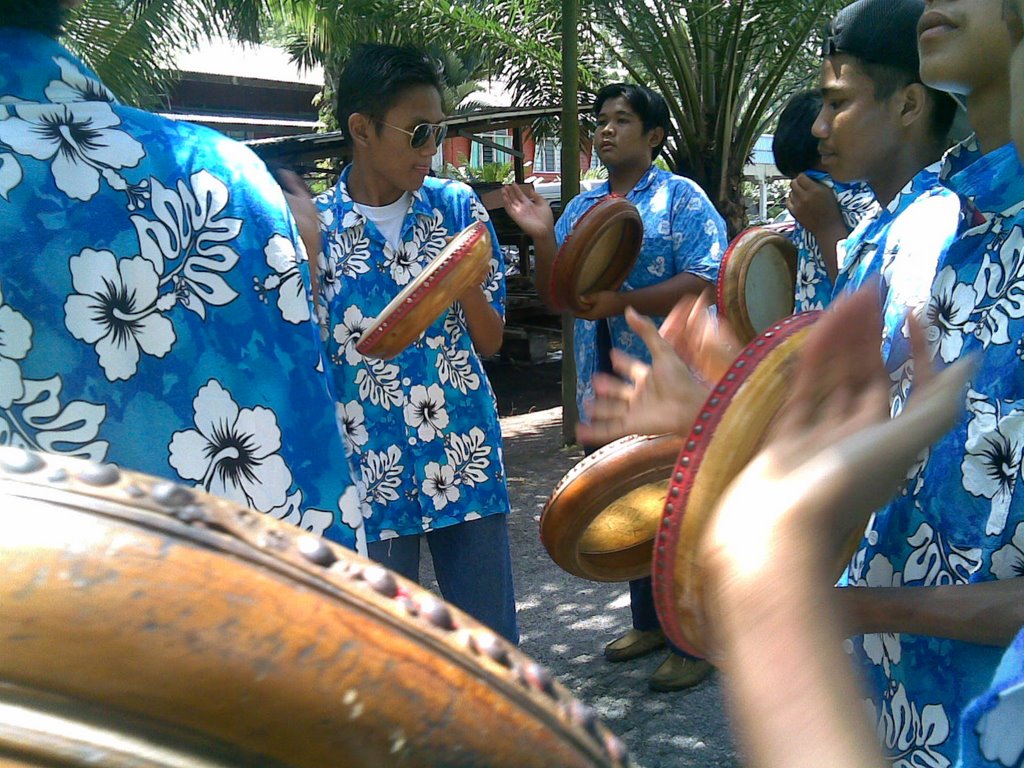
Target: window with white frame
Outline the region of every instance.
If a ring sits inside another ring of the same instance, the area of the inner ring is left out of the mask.
[[[492,163],[508,163],[513,155],[475,141],[472,144],[470,163],[472,167],[479,168]],[[512,136],[508,129],[477,134],[481,138],[503,147],[512,147]]]
[[[534,164],[532,170],[534,173],[560,173],[561,169],[561,143],[558,139],[548,138],[543,138],[538,141],[535,148]]]

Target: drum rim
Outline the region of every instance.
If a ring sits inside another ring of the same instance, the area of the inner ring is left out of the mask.
[[[769,242],[784,243],[784,254],[793,284],[795,294],[797,247],[786,234],[792,229],[777,225],[748,227],[731,242],[721,260],[716,288],[716,303],[719,313],[728,319],[734,331],[741,341],[749,342],[759,335],[752,325],[745,302],[739,300],[739,291],[743,286],[752,258],[747,258],[741,263],[736,260],[735,255],[751,241],[761,241],[762,245]],[[734,305],[738,311],[735,317],[731,309]]]
[[[700,642],[689,634],[676,606],[680,598],[675,589],[675,573],[689,497],[701,469],[702,461],[714,438],[717,428],[730,408],[734,397],[753,376],[763,362],[813,324],[822,315],[819,310],[789,316],[770,327],[747,345],[713,389],[700,410],[684,443],[671,478],[668,494],[657,534],[652,569],[655,607],[663,630],[673,644],[694,656],[703,657],[706,649],[700,647]],[[695,547],[698,542],[687,542]]]
[[[611,193],[600,198],[582,214],[555,255],[552,265],[549,282],[549,294],[557,309],[578,313],[587,311],[591,304],[582,300],[575,290],[577,279],[585,261],[582,257],[585,250],[612,226],[623,226],[636,233],[631,257],[623,261],[621,268],[615,271],[614,278],[604,290],[612,290],[612,284],[617,289],[628,276],[636,262],[642,249],[643,237],[643,221],[635,205],[624,196],[616,193]],[[577,243],[584,238],[580,253],[572,264],[568,280],[560,279],[574,239]],[[605,220],[597,221],[603,215]]]
[[[364,356],[379,357],[374,351],[392,327],[403,320],[417,307],[422,296],[433,288],[436,283],[449,275],[469,252],[473,250],[488,232],[486,225],[481,222],[475,222],[456,234],[455,238],[430,262],[426,265],[421,273],[395,296],[374,319],[356,344],[356,350]]]
[[[679,454],[683,437],[674,433],[654,436],[630,435],[609,443],[583,459],[567,472],[556,486],[542,510],[539,526],[541,541],[554,562],[567,572],[580,578],[600,582],[623,582],[648,575],[650,571],[649,557],[636,573],[624,576],[625,567],[608,567],[588,562],[579,549],[583,535],[590,525],[614,502],[647,483],[669,478],[675,461],[671,457]],[[601,489],[586,505],[577,499],[562,500],[573,488],[581,485],[584,492],[591,486]],[[596,468],[617,461],[615,477],[595,479]],[[646,541],[639,542],[632,547],[653,547],[655,536]]]

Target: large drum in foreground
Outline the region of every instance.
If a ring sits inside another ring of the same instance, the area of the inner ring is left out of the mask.
[[[578,221],[556,254],[552,265],[550,287],[551,299],[557,309],[576,313],[585,312],[593,305],[586,295],[602,291],[617,291],[631,271],[639,255],[643,238],[643,225],[639,212],[631,202],[622,196],[610,195],[597,201]]]
[[[290,526],[208,495],[145,476],[49,455],[2,448],[0,460],[0,763],[6,766],[106,766],[204,768],[231,766],[366,766],[613,766],[627,763],[621,743],[542,668],[477,623],[424,590],[359,557]]]
[[[810,312],[788,317],[764,332],[746,347],[708,397],[683,444],[671,480],[654,547],[653,571],[655,603],[661,626],[674,645],[701,657],[708,651],[701,564],[698,557],[700,543],[709,525],[721,494],[760,450],[764,437],[786,401],[791,386],[793,370],[807,333],[821,312]],[[758,515],[758,509],[750,509],[750,516]]]
[[[717,303],[719,312],[728,320],[738,339],[745,344],[775,323],[792,314],[794,307],[797,261],[797,248],[787,236],[789,228],[770,226],[766,227],[754,227],[744,231],[733,240],[722,259],[717,286]]]
[[[477,222],[458,233],[448,244],[384,309],[369,325],[356,345],[357,352],[365,356],[383,359],[391,359],[403,351],[423,334],[462,293],[471,287],[492,255],[492,244],[489,230],[485,224]]]
[[[551,495],[541,515],[540,534],[542,542],[556,564],[568,572],[581,578],[602,582],[628,581],[650,575],[652,547],[667,493],[670,476],[682,444],[682,438],[676,435],[652,437],[633,435],[610,443],[584,459],[567,473]]]

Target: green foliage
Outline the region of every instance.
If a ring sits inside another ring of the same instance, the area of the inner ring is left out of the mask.
[[[499,162],[486,163],[479,167],[471,166],[465,155],[460,154],[456,164],[447,163],[441,175],[446,178],[454,179],[468,184],[479,183],[514,183],[514,170],[512,161],[497,163]]]

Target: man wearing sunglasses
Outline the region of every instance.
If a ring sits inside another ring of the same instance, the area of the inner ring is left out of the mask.
[[[425,534],[443,596],[511,641],[518,640],[507,526],[510,507],[501,454],[501,436],[495,401],[480,358],[498,352],[503,337],[504,287],[502,257],[492,228],[493,256],[479,279],[453,303],[417,342],[388,362],[361,356],[354,346],[367,326],[441,251],[453,236],[476,221],[489,221],[485,210],[468,186],[430,176],[432,159],[446,132],[439,74],[434,63],[416,49],[367,44],[356,49],[337,80],[337,117],[352,147],[353,159],[334,188],[317,199],[325,234],[319,272],[321,305],[339,403],[338,415],[350,435],[367,498],[365,526],[370,557],[413,580],[418,580],[420,539]]]

